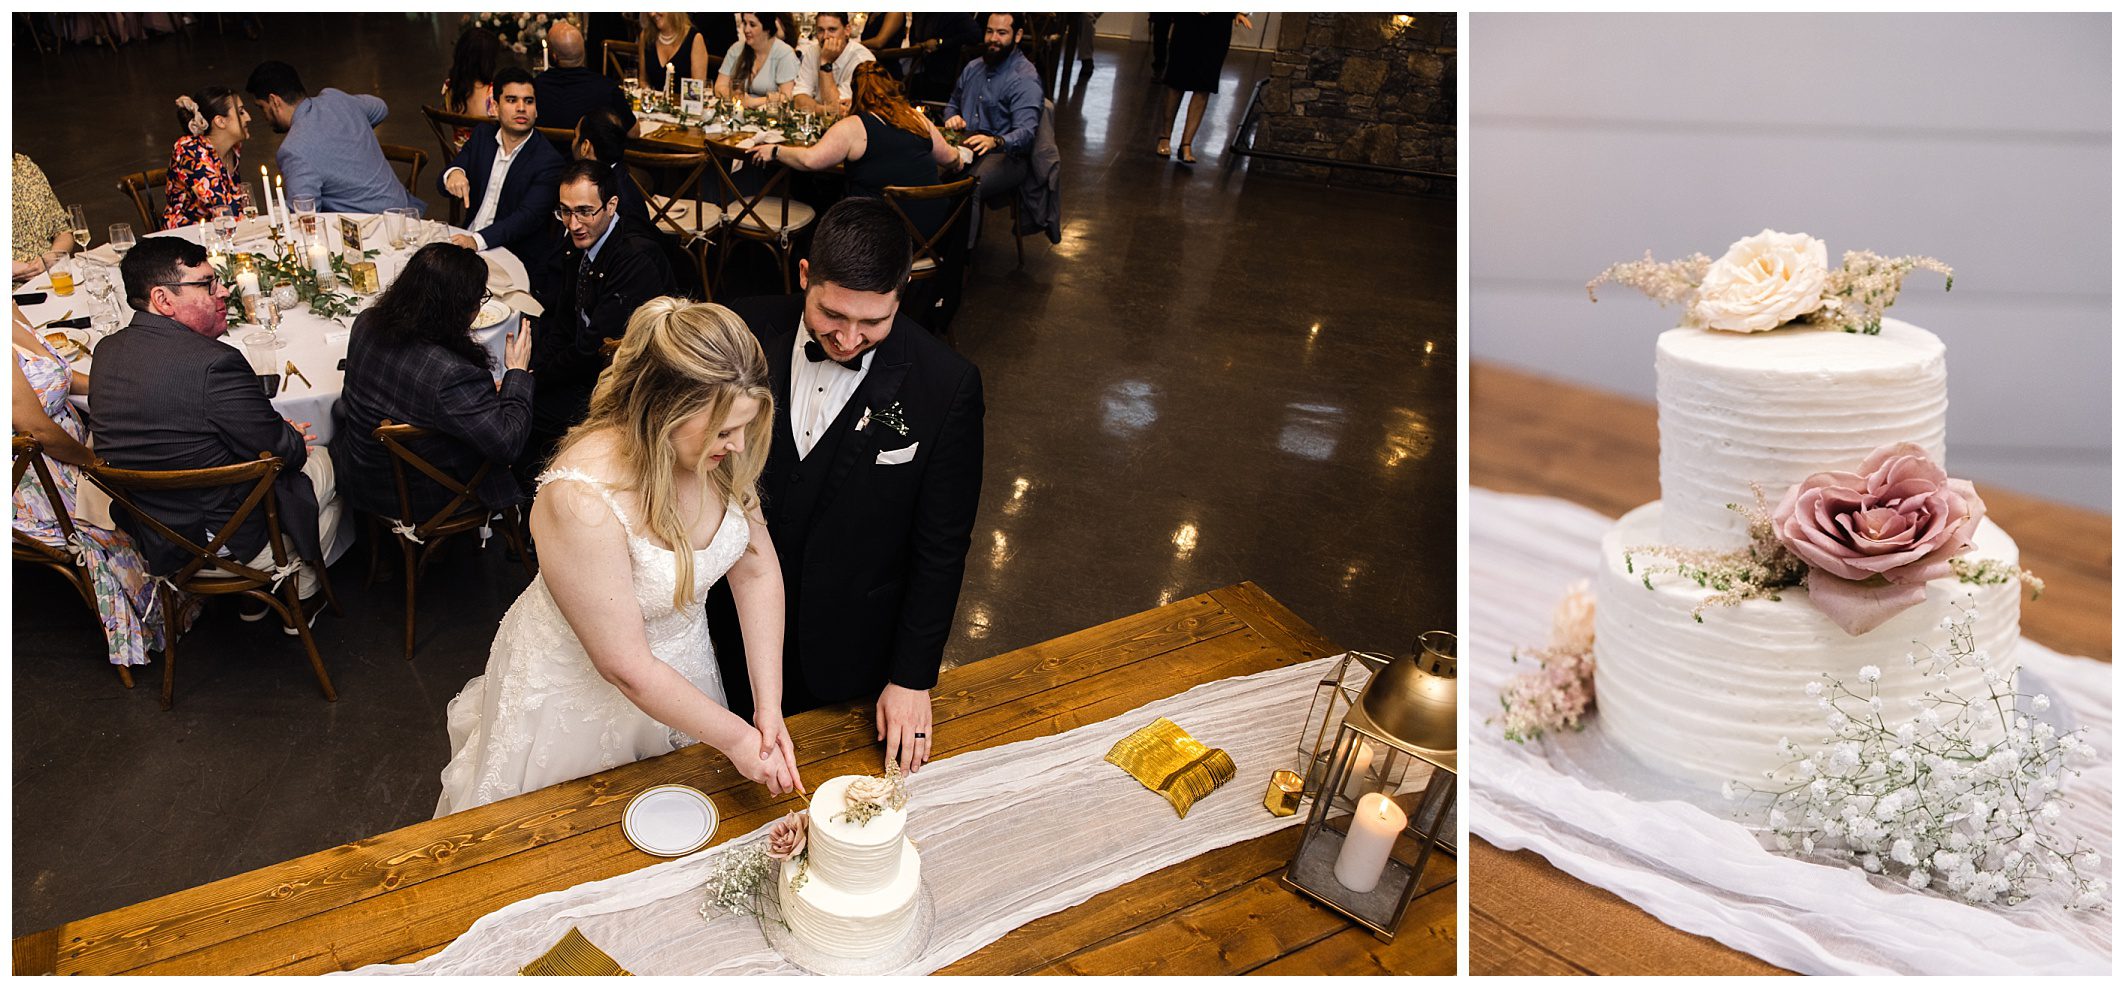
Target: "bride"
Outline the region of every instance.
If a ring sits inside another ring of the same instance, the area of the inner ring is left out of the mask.
[[[791,740],[781,718],[783,586],[756,492],[774,418],[765,355],[741,319],[720,306],[659,297],[635,311],[611,367],[598,379],[586,421],[569,432],[540,481],[529,523],[544,566],[502,621],[483,676],[473,678],[447,708],[452,758],[442,773],[441,816],[672,750],[697,739],[715,746],[742,774],[778,795],[801,786]],[[701,603],[711,585],[727,573],[740,620],[757,713],[749,724],[728,710]]]

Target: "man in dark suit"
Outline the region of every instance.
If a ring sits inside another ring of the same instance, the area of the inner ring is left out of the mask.
[[[875,695],[877,728],[887,756],[914,772],[930,756],[932,715],[929,691],[936,683],[958,598],[981,485],[984,401],[979,370],[898,310],[911,265],[911,244],[896,214],[881,199],[850,198],[833,205],[816,227],[810,259],[799,264],[801,296],[749,298],[730,305],[763,340],[775,401],[775,429],[760,487],[765,514],[783,571],[785,596],[784,711],[788,713]],[[727,591],[719,588],[709,604],[717,655],[739,664],[745,654]],[[725,668],[726,687],[747,681],[741,664]],[[734,710],[751,706],[739,690],[732,694]]]
[[[527,71],[513,66],[497,72],[494,84],[499,125],[479,124],[437,181],[440,189],[465,203],[470,234],[453,235],[452,242],[477,250],[504,248],[516,255],[529,271],[546,265],[557,245],[552,219],[558,174],[567,161],[552,143],[537,134],[538,107],[533,81]]]
[[[583,32],[564,20],[555,21],[546,39],[552,66],[537,75],[535,85],[539,120],[542,126],[573,129],[588,111],[602,107],[614,110],[625,122],[621,130],[632,129],[635,120],[631,105],[614,80],[587,66]]]
[[[208,468],[256,461],[262,452],[279,456],[285,465],[274,486],[281,527],[301,560],[328,561],[341,548],[329,458],[305,447],[306,434],[274,409],[242,351],[219,340],[227,331],[228,289],[219,282],[203,247],[172,236],[143,238],[121,261],[122,282],[135,315],[129,324],[98,345],[90,393],[92,430],[97,454],[115,468],[162,471]],[[230,519],[250,489],[239,486],[221,489],[137,492],[136,504],[170,527],[201,540]],[[153,573],[169,573],[190,557],[122,509],[115,520],[133,538]],[[227,546],[229,557],[272,569],[264,512],[255,509]],[[303,597],[313,593],[316,577],[306,567],[300,578]],[[320,504],[327,535],[320,539]]]
[[[533,366],[535,381],[532,433],[521,465],[535,473],[561,435],[586,416],[590,393],[609,360],[603,349],[605,339],[622,337],[633,311],[649,299],[674,293],[674,278],[661,246],[650,231],[618,215],[617,181],[612,169],[594,161],[574,161],[561,169],[557,208],[569,243],[533,286],[546,311],[535,329]]]

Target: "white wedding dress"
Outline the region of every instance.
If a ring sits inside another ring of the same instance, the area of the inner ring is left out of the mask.
[[[670,751],[695,741],[646,715],[600,675],[554,601],[541,572],[503,617],[483,676],[473,678],[448,706],[447,718],[452,757],[443,771],[437,817]],[[728,704],[707,629],[704,605],[708,589],[743,555],[749,543],[749,528],[740,509],[730,504],[708,546],[695,552],[692,604],[674,608],[675,554],[638,535],[606,485],[579,471],[559,467],[538,476],[540,486],[557,481],[580,483],[599,495],[618,519],[628,539],[634,597],[643,615],[650,651],[720,704]]]

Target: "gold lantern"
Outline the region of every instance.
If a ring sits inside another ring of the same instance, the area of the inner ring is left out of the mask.
[[[1456,637],[1449,632],[1433,631],[1420,636],[1415,653],[1395,657],[1363,652],[1350,652],[1319,684],[1300,751],[1305,767],[1303,794],[1314,801],[1284,883],[1364,925],[1382,940],[1392,940],[1410,902],[1425,891],[1420,879],[1434,849],[1456,853],[1452,835],[1457,759],[1457,684]]]

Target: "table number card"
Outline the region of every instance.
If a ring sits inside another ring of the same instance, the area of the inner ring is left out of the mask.
[[[691,116],[701,116],[705,114],[706,87],[705,80],[686,78],[680,80],[681,90],[681,112]]]
[[[339,221],[344,251],[351,253],[358,253],[362,251],[360,226],[357,220],[347,217],[341,217]]]

